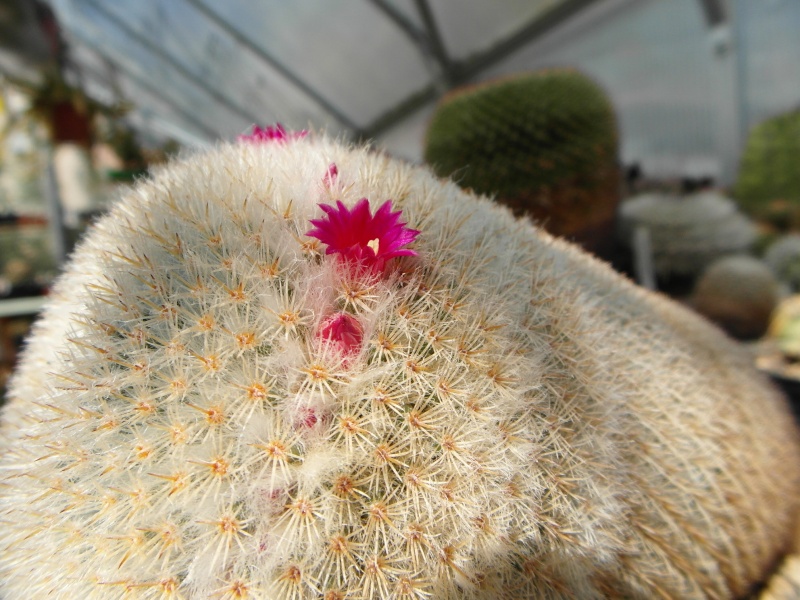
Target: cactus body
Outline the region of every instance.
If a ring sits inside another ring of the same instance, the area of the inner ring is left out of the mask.
[[[625,200],[620,207],[620,235],[625,243],[631,246],[634,232],[638,226],[649,230],[655,271],[658,275],[668,277],[674,275],[694,277],[698,275],[715,260],[727,255],[746,252],[755,241],[756,231],[752,222],[741,213],[730,199],[713,192],[701,192],[685,196],[648,193]]]
[[[767,331],[772,313],[780,299],[780,285],[772,270],[760,260],[746,255],[733,255],[718,259],[709,265],[699,278],[692,294],[691,303],[697,311],[716,323],[732,336],[739,339],[748,340],[759,338]]]
[[[794,233],[782,236],[769,245],[764,255],[764,260],[790,292],[800,292],[800,234]]]
[[[760,217],[775,218],[781,216],[785,220],[797,224],[800,205],[800,169],[796,168],[800,160],[800,110],[795,110],[768,119],[754,127],[749,135],[744,149],[735,190],[736,197],[740,205],[750,213]]]
[[[551,233],[596,246],[600,242],[590,236],[611,227],[619,198],[619,174],[617,164],[617,136],[615,116],[610,102],[603,91],[586,76],[572,70],[549,70],[469,87],[453,92],[443,99],[432,119],[426,136],[425,159],[440,176],[452,176],[459,185],[490,196],[513,209],[516,214],[530,214]]]
[[[334,599],[355,598],[716,598],[743,595],[766,574],[788,543],[798,498],[798,438],[781,398],[722,334],[686,310],[636,288],[592,258],[419,168],[310,136],[273,143],[229,145],[170,165],[136,187],[88,235],[57,285],[11,385],[0,437],[0,519],[0,596],[59,599],[204,598]],[[321,214],[318,203],[354,205],[364,196],[377,204],[390,198],[419,236],[411,247],[419,255],[393,257],[379,275],[349,271],[304,233]]]
[[[778,348],[785,357],[789,358],[792,364],[792,376],[797,377],[797,362],[800,358],[800,295],[795,294],[786,298],[777,306],[769,327],[769,336],[775,341]]]

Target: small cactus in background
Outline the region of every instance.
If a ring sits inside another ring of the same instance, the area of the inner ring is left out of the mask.
[[[796,416],[800,419],[800,295],[794,294],[782,299],[773,312],[766,337],[756,346],[757,354],[756,364],[760,369],[771,376],[786,392],[789,397]],[[800,553],[800,544],[794,550]],[[800,537],[796,540],[800,542]]]
[[[734,255],[721,258],[711,263],[699,278],[693,291],[690,302],[695,310],[717,324],[736,339],[749,340],[760,338],[767,331],[772,313],[780,300],[780,287],[777,279],[770,268],[760,260],[746,255]]]
[[[800,292],[800,234],[794,233],[782,236],[769,245],[764,255],[764,261],[773,271],[781,282],[791,292]]]
[[[516,214],[529,214],[551,233],[573,239],[597,251],[612,238],[613,222],[620,195],[620,174],[617,162],[618,140],[615,115],[611,103],[601,88],[579,72],[564,69],[544,71],[477,85],[454,91],[442,100],[430,123],[425,142],[425,160],[439,176],[451,176],[461,186],[492,197],[513,209]]]
[[[684,309],[638,289],[599,262],[420,168],[308,135],[240,142],[175,162],[140,183],[87,235],[55,289],[11,385],[0,434],[0,516],[0,593],[7,598],[267,598],[271,599],[426,598],[742,597],[768,572],[790,539],[800,486],[798,435],[781,397],[754,372],[747,357],[715,329]]]
[[[725,255],[747,252],[756,239],[756,229],[753,223],[740,212],[731,200],[715,192],[701,192],[685,196],[651,193],[644,194],[625,200],[620,207],[620,235],[624,243],[630,246],[636,229],[642,227],[648,230],[652,248],[654,269],[658,275],[663,277],[678,276],[696,277],[713,261]]]
[[[781,227],[800,224],[800,146],[800,109],[767,119],[752,129],[745,145],[735,189],[735,195],[742,208],[754,216],[771,220]]]
[[[795,364],[800,360],[800,295],[795,294],[786,298],[777,306],[769,327],[769,336],[775,341],[778,348],[782,354]],[[799,370],[793,367],[793,375],[797,378]]]
[[[779,569],[771,579],[768,588],[763,591],[759,597],[759,600],[796,600],[800,589],[800,535],[798,535],[795,544],[795,552],[788,556],[781,564]]]

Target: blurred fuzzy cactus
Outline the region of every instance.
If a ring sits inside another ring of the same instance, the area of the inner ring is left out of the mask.
[[[768,574],[788,545],[800,498],[799,437],[781,396],[754,372],[748,356],[702,319],[660,297],[644,292],[582,252],[420,168],[318,138],[270,130],[264,135],[176,161],[139,183],[89,232],[57,286],[12,381],[0,431],[0,595],[6,598],[268,598],[274,600],[317,598],[715,598],[743,596]]]
[[[736,339],[749,340],[760,338],[767,331],[772,313],[780,299],[780,285],[772,270],[763,262],[753,257],[745,255],[733,255],[720,258],[711,263],[699,278],[693,291],[691,299],[692,306],[699,312],[717,324]]]
[[[758,217],[774,221],[780,226],[800,225],[800,156],[800,108],[765,120],[752,129],[745,145],[735,189],[735,195],[740,205],[748,212]]]
[[[800,292],[800,233],[791,233],[780,237],[768,246],[764,254],[764,260],[790,292]]]
[[[443,99],[430,121],[425,144],[424,159],[439,176],[451,176],[461,186],[489,196],[510,207],[517,215],[529,214],[551,233],[573,239],[594,250],[607,245],[620,195],[620,174],[617,162],[618,138],[615,114],[609,99],[601,88],[581,73],[567,69],[544,71],[481,84],[453,91]]]
[[[621,238],[625,244],[632,247],[634,234],[638,227],[648,230],[651,245],[655,272],[662,277],[681,276],[696,277],[713,261],[725,255],[748,252],[756,238],[756,226],[739,211],[733,201],[715,192],[700,192],[684,196],[659,193],[647,193],[625,200],[620,207],[619,228]]]

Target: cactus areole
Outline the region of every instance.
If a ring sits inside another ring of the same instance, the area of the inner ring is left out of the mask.
[[[0,597],[57,599],[176,598],[352,599],[405,598],[719,598],[744,596],[771,571],[786,550],[798,506],[798,437],[783,400],[749,365],[749,358],[715,329],[678,306],[638,289],[586,254],[429,172],[363,148],[344,147],[321,136],[268,128],[230,144],[177,161],[137,184],[86,236],[54,290],[13,378],[0,429]]]

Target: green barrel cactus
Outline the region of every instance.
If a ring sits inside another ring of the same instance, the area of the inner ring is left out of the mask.
[[[800,497],[800,444],[783,398],[753,370],[749,356],[692,312],[634,286],[597,260],[422,169],[374,152],[269,128],[239,142],[182,158],[139,182],[91,229],[56,286],[13,378],[0,425],[0,595],[5,598],[92,599],[303,599],[715,598],[743,596],[766,577],[788,547]]]
[[[619,222],[619,234],[624,244],[632,247],[635,230],[641,227],[648,231],[652,250],[654,270],[661,277],[667,278],[675,276],[696,277],[714,261],[729,254],[746,253],[756,241],[756,226],[740,211],[732,200],[716,192],[705,191],[687,195],[677,195],[658,193],[647,193],[627,199],[620,205]]]
[[[755,126],[751,131],[746,142],[735,187],[736,198],[744,210],[758,217],[778,221],[779,225],[796,225],[800,224],[800,146],[800,108],[768,119]]]
[[[608,244],[620,193],[620,177],[618,165],[618,138],[615,114],[609,99],[599,86],[579,72],[565,69],[538,72],[459,89],[444,97],[431,119],[425,141],[424,159],[439,176],[451,176],[461,186],[492,197],[513,209],[516,214],[529,214],[551,233],[573,239],[594,250],[600,249]]]

